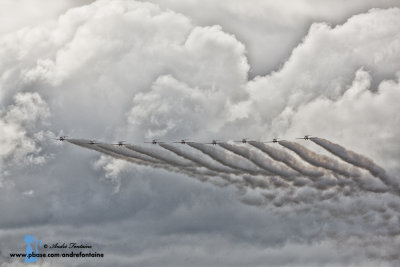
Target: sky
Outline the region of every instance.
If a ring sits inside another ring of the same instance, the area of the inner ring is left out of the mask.
[[[106,255],[100,259],[72,259],[66,258],[40,259],[31,266],[247,266],[397,266],[400,262],[400,193],[400,1],[345,0],[257,1],[166,0],[138,1],[125,0],[95,1],[5,0],[0,3],[0,193],[0,266],[25,266],[22,259],[11,259],[10,253],[25,251],[24,236],[29,234],[47,244],[69,242],[92,244],[93,249]],[[288,141],[264,146],[257,142],[243,145],[232,143],[217,145],[143,144],[149,140],[176,141],[183,139],[200,142],[239,140],[267,141],[277,137]],[[84,144],[91,139],[110,144],[124,139],[133,146],[128,148]],[[126,153],[140,153],[142,160],[126,160]],[[60,142],[53,139],[65,135],[74,139],[69,142]],[[294,140],[307,134],[319,137],[313,140]],[[283,156],[287,163],[277,162]]]

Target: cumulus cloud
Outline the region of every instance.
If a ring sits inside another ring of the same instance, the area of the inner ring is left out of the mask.
[[[146,129],[144,133],[147,138],[156,138],[162,136],[165,138],[171,138],[177,136],[192,136],[206,127],[204,122],[207,121],[207,128],[217,130],[224,123],[224,118],[220,114],[225,112],[224,108],[227,103],[222,90],[218,89],[206,88],[209,92],[201,90],[200,88],[191,88],[183,82],[178,81],[170,76],[162,76],[157,79],[149,92],[137,94],[133,100],[133,108],[129,111],[128,122],[132,125],[133,129]],[[211,104],[210,108],[207,107]]]
[[[239,0],[223,1],[216,3],[212,0],[195,1],[179,0],[151,0],[151,2],[186,15],[199,25],[208,25],[217,24],[222,26],[224,31],[232,33],[246,45],[248,55],[251,66],[250,76],[264,75],[281,67],[286,59],[290,57],[292,51],[307,33],[311,24],[318,22],[326,22],[333,25],[342,24],[353,15],[367,12],[370,8],[388,8],[400,5],[397,0],[373,1],[375,0],[337,1],[331,0],[320,2],[304,0],[285,2],[278,2],[271,0],[243,1]]]
[[[67,1],[63,0],[55,2],[50,0],[41,1],[35,0],[32,1],[28,0],[11,1],[13,0],[5,0],[0,3],[0,34],[7,34],[28,26],[38,25],[55,19],[71,7],[78,6],[92,1],[90,0],[77,0]],[[41,7],[45,4],[46,8]]]
[[[321,97],[299,108],[298,112],[294,113],[289,119],[293,122],[291,128],[294,131],[304,131],[304,125],[300,125],[299,121],[311,121],[315,123],[309,125],[307,130],[316,131],[320,131],[313,125],[317,125],[322,128],[327,132],[325,136],[336,136],[343,139],[345,144],[352,145],[359,148],[365,154],[371,157],[379,160],[379,163],[386,167],[394,167],[394,161],[398,156],[397,141],[399,128],[395,126],[399,118],[398,111],[398,106],[395,104],[399,98],[399,84],[398,79],[394,80],[385,80],[379,86],[376,92],[372,91],[370,87],[371,75],[364,70],[357,71],[355,80],[347,91],[337,101],[333,101],[325,97]],[[350,130],[351,125],[357,125],[354,129]],[[320,116],[315,116],[318,112]],[[335,125],[339,125],[338,129]]]
[[[336,100],[341,96],[353,79],[355,72],[363,66],[374,75],[374,81],[378,83],[384,79],[393,77],[399,68],[398,47],[397,43],[398,37],[397,25],[400,11],[396,8],[384,10],[373,10],[368,13],[354,16],[344,24],[333,28],[325,23],[319,23],[313,24],[303,42],[294,49],[289,59],[285,63],[280,70],[263,77],[257,77],[249,83],[247,88],[251,97],[247,106],[243,104],[243,112],[247,111],[248,117],[260,116],[259,120],[272,122],[277,131],[282,131],[289,126],[288,114],[293,113],[302,105],[319,97],[324,96],[329,99]],[[383,38],[388,46],[380,45]],[[380,27],[380,25],[392,25],[388,27]],[[313,58],[319,60],[309,60]]]
[[[38,93],[20,93],[15,95],[14,100],[14,104],[5,108],[0,115],[0,156],[1,168],[0,181],[6,176],[10,176],[7,166],[19,164],[21,165],[38,164],[43,164],[48,156],[43,151],[39,144],[44,138],[52,136],[47,133],[40,130],[40,125],[43,124],[50,114],[46,102],[42,99]]]

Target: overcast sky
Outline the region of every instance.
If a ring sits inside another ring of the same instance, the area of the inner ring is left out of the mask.
[[[23,260],[15,261],[9,257],[9,252],[25,252],[24,235],[30,234],[45,242],[86,242],[105,254],[105,259],[47,259],[37,261],[36,266],[263,266],[396,266],[400,264],[400,196],[392,192],[354,191],[340,185],[325,191],[318,188],[298,187],[268,190],[216,185],[176,168],[157,168],[120,160],[95,151],[51,139],[63,135],[112,143],[121,139],[137,145],[152,139],[175,141],[185,138],[196,141],[255,139],[262,141],[277,137],[289,140],[309,134],[330,140],[367,157],[383,168],[394,185],[400,181],[400,0],[315,1],[311,0],[276,1],[212,0],[97,1],[5,0],[0,3],[0,260],[2,266],[24,266]],[[327,175],[330,180],[354,179],[354,183],[364,183],[375,188],[379,186],[370,173],[343,161],[314,143],[299,140],[306,148],[332,158],[334,167],[349,170],[355,176]],[[272,194],[284,204],[287,197],[287,193],[305,203],[272,205],[265,200]],[[242,168],[256,168],[248,162],[232,155],[228,158]],[[192,147],[178,147],[203,160],[204,155]],[[294,152],[277,144],[277,148],[304,162]],[[153,147],[152,153],[163,155],[168,151]],[[217,145],[215,151],[228,153]],[[310,171],[313,166],[304,163]]]

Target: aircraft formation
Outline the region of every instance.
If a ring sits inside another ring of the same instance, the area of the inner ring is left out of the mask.
[[[184,144],[193,143],[205,144],[216,145],[220,143],[225,143],[228,141],[215,140],[215,139],[210,142],[200,142],[188,141],[187,139],[183,139],[179,141],[166,142],[164,141],[158,141],[157,139],[153,139],[153,140],[143,142],[146,143],[155,145],[159,144],[170,143]],[[280,141],[284,141],[277,137],[271,140],[267,141],[263,141],[249,140],[249,138],[244,138],[240,140],[235,140],[232,142],[246,144],[249,142],[271,143],[277,143]],[[122,146],[127,145],[126,141],[120,141],[116,142],[111,145]],[[303,137],[299,137],[295,139],[298,139],[309,140],[314,137],[310,135],[306,135]],[[54,140],[63,141],[68,140],[67,136],[61,136],[57,138]],[[90,140],[87,144],[95,145],[96,144],[101,144],[101,143],[94,140]]]
[[[400,197],[400,187],[395,179],[389,176],[382,167],[376,164],[372,160],[325,139],[310,135],[294,138],[313,142],[354,167],[351,167],[325,155],[314,152],[296,142],[292,142],[288,139],[284,140],[277,137],[266,141],[258,141],[247,138],[221,141],[216,139],[208,142],[196,142],[185,139],[174,141],[160,141],[156,139],[146,141],[150,146],[159,145],[162,149],[158,149],[130,144],[126,141],[119,141],[108,143],[87,139],[75,139],[65,136],[61,136],[55,139],[62,142],[66,141],[73,144],[100,152],[104,154],[138,164],[180,172],[193,177],[219,177],[229,183],[239,183],[241,187],[244,183],[250,187],[259,186],[263,187],[268,185],[259,184],[258,179],[249,181],[245,180],[235,181],[225,175],[230,174],[237,176],[248,175],[246,179],[253,176],[271,176],[280,177],[284,183],[294,183],[299,176],[309,180],[315,188],[329,188],[333,186],[343,186],[342,182],[351,176],[355,179],[351,182],[360,189],[372,192],[393,192]],[[376,184],[367,174],[366,179],[359,179],[361,172],[357,168],[366,170],[381,181]],[[206,159],[194,155],[189,151],[176,146],[186,145],[206,155]],[[272,146],[262,145],[267,143],[276,144],[288,149],[290,153]],[[240,143],[249,147],[232,145],[231,142]],[[210,145],[214,147],[218,145],[219,150],[209,149]],[[292,185],[299,186],[304,186],[308,183],[301,183]],[[295,153],[300,158],[296,159],[290,152]],[[240,161],[239,157],[246,159],[248,161]],[[254,148],[258,149],[260,153],[255,153]],[[282,186],[278,180],[276,186]],[[309,165],[302,165],[303,160]]]

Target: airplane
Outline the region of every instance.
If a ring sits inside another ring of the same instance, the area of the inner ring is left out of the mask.
[[[91,140],[87,143],[92,145],[96,144],[100,144],[100,142],[97,142],[93,140]]]
[[[273,138],[272,141],[262,142],[263,143],[278,143],[278,139],[281,139],[279,138]]]
[[[305,135],[305,136],[301,138],[295,138],[297,139],[301,139],[308,140],[313,137],[310,135]]]
[[[183,139],[181,141],[173,142],[171,143],[178,143],[183,144],[187,144],[187,140]]]
[[[113,144],[111,145],[116,145],[121,146],[125,145],[126,141],[117,141],[119,142]]]
[[[208,144],[217,145],[219,142],[219,140],[211,140],[213,141],[209,143],[205,143],[203,144]]]
[[[242,140],[238,141],[233,141],[233,142],[246,144],[246,143],[250,142],[248,140],[248,138],[243,138]]]
[[[158,140],[154,139],[150,142],[143,142],[146,143],[150,143],[154,145],[156,144],[163,143],[165,142],[159,142]]]
[[[60,136],[60,137],[55,139],[55,140],[62,141],[67,140],[67,136]]]

